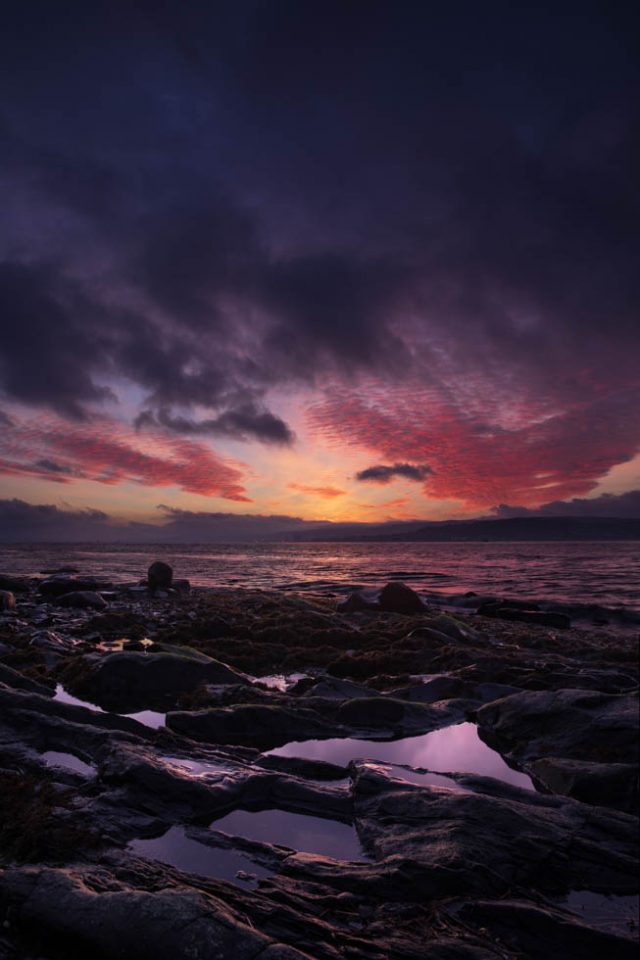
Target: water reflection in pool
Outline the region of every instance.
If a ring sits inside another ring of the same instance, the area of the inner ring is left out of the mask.
[[[392,764],[377,764],[387,776],[406,781],[423,786],[440,786],[454,791],[460,793],[466,793],[473,792],[468,788],[464,787],[452,778],[441,774],[427,771],[421,772],[414,769]]]
[[[190,776],[201,778],[214,777],[217,779],[222,779],[226,776],[230,775],[234,772],[229,766],[215,761],[198,761],[186,758],[182,758],[169,756],[162,756],[158,758],[165,764],[170,767],[177,768]]]
[[[620,936],[631,937],[637,935],[638,928],[640,899],[638,895],[609,895],[582,890],[571,892],[567,898],[562,901],[560,905],[575,914],[587,924],[600,930]]]
[[[255,885],[258,879],[268,876],[271,872],[253,861],[247,856],[237,851],[212,847],[187,837],[183,827],[173,826],[161,837],[150,839],[135,839],[128,846],[128,850],[133,854],[158,860],[184,871],[236,882],[251,886]]]
[[[47,765],[69,769],[86,776],[93,776],[95,772],[94,768],[77,757],[69,753],[53,751],[46,751],[41,756]]]
[[[355,829],[351,826],[336,821],[274,809],[260,811],[236,810],[211,824],[211,828],[248,839],[285,846],[300,851],[343,860],[366,860]]]
[[[259,683],[277,691],[284,692],[300,680],[306,678],[308,674],[298,672],[289,674],[278,674],[266,675],[254,678],[255,682]]]
[[[480,739],[475,723],[465,722],[420,736],[391,741],[365,741],[352,738],[339,738],[323,740],[294,741],[270,751],[271,755],[327,761],[344,767],[353,759],[368,758],[440,772],[466,772],[491,777],[528,790],[535,789],[530,777],[509,767],[498,753],[490,748]]]
[[[145,710],[134,713],[126,714],[118,714],[114,713],[115,716],[126,716],[139,722],[153,729],[159,729],[165,725],[166,714],[160,712],[149,710]],[[60,702],[72,705],[84,707],[98,713],[108,713],[104,709],[97,705],[74,696],[67,691],[61,684],[57,684],[53,699]]]

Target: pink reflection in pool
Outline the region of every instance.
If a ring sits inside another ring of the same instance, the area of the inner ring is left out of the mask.
[[[466,772],[491,777],[528,790],[535,789],[530,777],[509,767],[498,753],[490,748],[480,738],[474,723],[465,722],[420,736],[391,741],[370,741],[346,738],[292,742],[271,751],[271,755],[320,760],[344,766],[354,759],[372,759],[426,769],[443,773]]]

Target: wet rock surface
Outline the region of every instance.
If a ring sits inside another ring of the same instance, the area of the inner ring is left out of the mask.
[[[242,590],[173,592],[160,588],[88,584],[79,573],[48,576],[65,589],[30,580],[0,618],[0,958],[42,960],[93,955],[101,960],[212,957],[282,960],[302,958],[513,960],[562,956],[626,958],[637,951],[637,681],[634,639],[603,630],[587,633],[564,627],[468,614],[451,616],[425,608],[387,610],[381,604],[355,603],[340,612],[328,599]],[[470,728],[473,721],[485,746],[531,777],[538,790],[472,771],[441,752],[431,765],[383,760],[389,744],[417,744],[430,732]],[[350,739],[360,753],[339,764],[295,755],[300,741],[331,742]],[[295,817],[309,835],[292,833],[290,845],[268,827],[277,810]],[[106,603],[102,611],[58,603],[75,590],[96,592]],[[237,811],[264,812],[260,835],[249,836]],[[340,848],[339,831],[355,831],[362,854],[352,859]],[[314,852],[313,836],[332,832],[336,833],[332,857]],[[576,891],[585,891],[602,909],[576,908]],[[284,743],[287,755],[267,752]]]

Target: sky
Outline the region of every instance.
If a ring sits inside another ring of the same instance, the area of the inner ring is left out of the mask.
[[[143,0],[78,2],[25,0],[6,11],[1,45],[0,168],[0,516],[37,535],[51,520],[88,537],[98,524],[170,524],[180,517],[215,519],[228,531],[299,523],[437,520],[553,512],[637,516],[640,484],[639,149],[640,58],[631,6],[601,3],[424,3],[370,0]]]

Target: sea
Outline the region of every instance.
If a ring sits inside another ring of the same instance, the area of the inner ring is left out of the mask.
[[[100,576],[115,582],[136,581],[145,576],[149,563],[158,558],[171,564],[175,577],[190,579],[193,586],[220,588],[244,587],[283,591],[299,591],[341,597],[356,590],[371,598],[388,581],[402,580],[428,600],[447,606],[474,606],[478,597],[495,596],[540,602],[542,606],[565,607],[575,615],[593,616],[608,612],[629,625],[640,624],[640,542],[533,542],[418,543],[372,542],[181,544],[40,544],[0,545],[0,573],[34,576],[69,564],[84,574]]]

